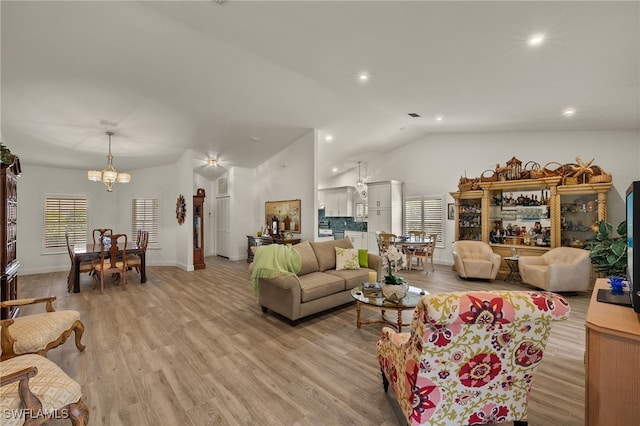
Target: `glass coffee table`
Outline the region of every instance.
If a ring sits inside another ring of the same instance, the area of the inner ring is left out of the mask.
[[[418,302],[423,295],[428,294],[426,290],[410,286],[406,296],[400,303],[396,303],[386,300],[382,293],[381,289],[377,288],[375,292],[364,294],[363,285],[351,289],[351,295],[356,301],[357,318],[356,321],[357,328],[361,328],[361,325],[381,323],[393,326],[401,333],[402,327],[410,326],[410,323],[404,323],[402,315],[403,311],[415,309]],[[362,305],[380,309],[381,313],[381,319],[368,321],[361,321],[361,309]],[[386,318],[386,311],[396,311],[397,315],[397,319],[395,322]]]

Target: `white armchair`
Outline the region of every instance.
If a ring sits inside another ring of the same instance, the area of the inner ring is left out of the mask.
[[[590,282],[591,266],[588,250],[566,247],[557,247],[540,256],[519,256],[519,271],[523,282],[548,291],[571,292],[588,290]]]
[[[470,278],[495,279],[499,270],[501,259],[500,255],[494,253],[490,245],[481,241],[471,241],[463,240],[454,242],[453,247],[453,257],[456,270],[459,276],[463,278]]]

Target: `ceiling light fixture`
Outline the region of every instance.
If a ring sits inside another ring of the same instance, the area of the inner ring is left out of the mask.
[[[360,172],[361,172],[361,161],[358,161],[358,179],[356,183],[356,187],[360,190],[364,188],[365,184],[363,180],[362,180]]]
[[[576,110],[573,108],[567,108],[562,112],[563,116],[567,117],[571,117],[575,115],[576,114]]]
[[[364,73],[360,73],[358,78],[360,79],[358,80],[365,82],[363,81],[368,81],[369,77],[368,74]]]
[[[211,166],[217,166],[218,161],[215,159],[209,159],[208,161],[208,165]]]
[[[441,115],[437,115],[435,118],[436,121],[443,121],[443,116]]]
[[[528,40],[528,44],[531,46],[538,46],[542,44],[544,42],[545,38],[543,34],[536,34],[531,36]]]
[[[333,141],[333,137],[332,135],[328,135],[326,136],[325,137],[325,141],[329,142]]]
[[[107,167],[101,171],[93,170],[88,171],[88,180],[93,181],[102,181],[106,186],[108,192],[112,192],[114,183],[126,183],[130,182],[131,178],[130,174],[126,173],[118,173],[114,168],[112,163],[113,157],[111,153],[111,137],[114,133],[108,130],[107,133],[109,141],[109,152],[107,157],[108,161]]]
[[[339,170],[338,169],[337,167],[333,167],[332,170],[333,173],[335,173]]]

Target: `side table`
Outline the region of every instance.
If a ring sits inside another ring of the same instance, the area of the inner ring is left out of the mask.
[[[504,257],[505,262],[509,268],[509,272],[503,281],[512,282],[521,282],[521,277],[519,273],[519,257],[517,256]]]

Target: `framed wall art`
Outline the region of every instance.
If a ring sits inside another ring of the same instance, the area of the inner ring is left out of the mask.
[[[265,204],[265,224],[273,227],[276,221],[278,229],[275,231],[287,231],[293,233],[301,233],[301,199],[293,199],[295,200],[271,201],[267,201]]]

